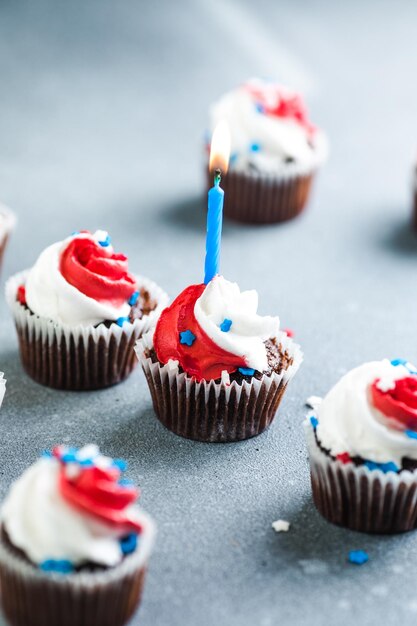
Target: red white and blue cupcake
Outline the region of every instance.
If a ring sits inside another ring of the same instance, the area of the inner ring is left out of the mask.
[[[152,519],[137,506],[138,489],[122,475],[127,466],[123,461],[112,459],[101,454],[95,444],[79,449],[59,446],[30,466],[12,486],[1,508],[0,577],[3,610],[11,626],[51,626],[57,624],[64,626],[122,626],[130,619],[140,602],[147,565],[154,541],[155,527]]]
[[[1,267],[5,251],[10,235],[14,228],[16,223],[16,217],[14,213],[8,208],[4,205],[0,203],[0,269]]]
[[[320,513],[331,522],[356,530],[373,533],[394,533],[407,531],[417,527],[417,370],[405,360],[397,359],[393,361],[386,360],[367,363],[349,372],[332,389],[305,422],[311,469],[311,478],[314,501]]]
[[[240,221],[254,223],[269,223],[287,220],[299,214],[307,203],[315,173],[327,157],[328,145],[324,133],[311,123],[304,101],[301,95],[281,85],[258,79],[253,79],[224,95],[211,108],[211,122],[213,129],[221,119],[227,122],[231,135],[231,156],[229,172],[222,183],[228,200],[225,206],[225,216]]]
[[[114,252],[108,233],[100,230],[93,234],[82,230],[64,240],[53,244],[43,251],[31,269],[13,276],[6,284],[7,302],[13,314],[17,330],[23,367],[30,376],[39,383],[61,389],[78,390],[97,389],[112,385],[125,379],[135,366],[134,345],[139,336],[153,327],[161,311],[169,301],[166,294],[152,281],[129,272],[127,256]]]
[[[210,442],[224,442],[242,440],[259,434],[271,424],[288,383],[296,372],[302,360],[301,350],[285,332],[279,331],[279,318],[257,315],[258,295],[255,290],[241,292],[237,285],[216,274],[208,283],[188,286],[161,315],[154,331],[143,336],[135,348],[147,379],[158,419],[172,432],[187,438]]]

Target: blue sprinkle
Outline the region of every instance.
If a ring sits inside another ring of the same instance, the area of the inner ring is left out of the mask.
[[[121,472],[123,472],[127,470],[128,465],[126,461],[122,459],[114,459],[112,463],[113,465],[114,466],[118,468]]]
[[[352,550],[351,552],[350,550],[348,557],[348,561],[353,564],[362,565],[368,562],[369,558],[368,553],[363,550]]]
[[[220,323],[220,328],[222,332],[229,332],[230,329],[232,325],[232,320],[225,318],[221,324]]]
[[[109,235],[107,235],[106,239],[101,241],[98,241],[99,245],[101,245],[103,247],[108,247],[111,243],[111,239]]]
[[[135,291],[131,296],[129,300],[128,299],[128,303],[130,306],[134,306],[137,303],[140,293],[139,291]]]
[[[310,417],[310,422],[314,429],[317,428],[319,422],[318,421],[317,417],[313,416]]]
[[[53,458],[53,456],[52,452],[48,450],[44,450],[41,455],[42,458]]]
[[[122,327],[125,322],[129,322],[130,321],[128,317],[120,317],[116,320],[116,324]]]
[[[71,234],[71,236],[75,236],[81,233],[79,232],[81,231],[73,231]]]
[[[77,462],[77,452],[72,450],[68,450],[68,451],[64,453],[61,457],[61,461],[64,463],[73,463]]]
[[[196,338],[196,336],[189,330],[184,331],[180,332],[180,344],[184,344],[190,347],[194,342]]]
[[[391,360],[391,365],[396,366],[402,365],[406,366],[408,362],[407,360],[399,358]]]
[[[261,147],[259,143],[253,142],[250,147],[250,151],[255,152],[256,152],[260,151]]]
[[[398,473],[398,467],[395,463],[391,462],[383,463],[378,463],[371,461],[367,461],[363,464],[371,471],[380,469],[383,473],[391,472],[390,471]]]
[[[404,434],[411,439],[417,439],[417,432],[412,430],[406,430],[405,429]]]
[[[238,153],[236,152],[232,152],[234,153],[231,153],[229,161],[231,165],[232,164],[236,163],[236,162],[238,158]]]
[[[250,368],[246,368],[240,367],[242,368],[238,368],[238,370],[241,374],[249,376],[253,376],[255,372],[255,369]]]
[[[265,106],[260,103],[256,103],[255,107],[257,112],[260,113],[264,113],[265,111]]]
[[[54,572],[64,574],[70,573],[74,571],[74,567],[72,563],[68,560],[63,560],[48,559],[40,563],[39,567],[42,571],[49,572]]]
[[[137,546],[138,541],[138,537],[136,533],[132,533],[120,539],[120,543],[121,549],[123,554],[129,554],[135,551]]]
[[[118,486],[119,485],[122,487],[130,487],[134,486],[134,485],[133,481],[130,480],[125,478],[121,478],[118,482]]]
[[[80,459],[82,460],[77,459],[77,463],[78,462],[80,466],[85,467],[93,467],[94,465],[94,463],[92,459],[88,458],[84,459]]]

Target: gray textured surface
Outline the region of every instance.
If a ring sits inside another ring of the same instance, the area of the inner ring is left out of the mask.
[[[143,487],[143,505],[158,521],[159,535],[137,624],[144,626],[264,626],[332,623],[336,625],[415,624],[417,617],[415,589],[417,534],[386,539],[364,536],[329,526],[312,507],[301,424],[307,395],[324,393],[346,369],[372,358],[404,356],[417,361],[414,331],[417,242],[408,230],[409,168],[417,135],[416,31],[417,5],[410,2],[349,3],[317,2],[142,2],[14,2],[2,0],[0,8],[0,196],[19,213],[20,223],[9,249],[2,277],[31,264],[42,247],[78,228],[107,228],[119,249],[129,254],[133,270],[150,276],[175,295],[186,285],[203,278],[204,218],[200,200],[203,178],[201,143],[208,103],[231,85],[253,74],[277,76],[307,91],[314,119],[329,131],[332,147],[331,159],[320,177],[309,210],[301,219],[282,226],[255,229],[227,224],[224,229],[222,271],[244,288],[257,287],[263,313],[279,313],[284,326],[295,328],[306,362],[289,389],[275,424],[265,435],[238,445],[202,445],[171,436],[154,418],[143,374],[137,370],[125,384],[99,393],[61,393],[36,386],[21,372],[12,323],[2,299],[0,326],[0,369],[5,370],[9,386],[1,413],[1,495],[40,450],[59,441],[81,444],[95,440],[107,453],[128,458],[131,474]],[[367,548],[372,560],[362,568],[347,565],[346,554],[352,548]],[[279,517],[292,521],[290,533],[276,535],[270,523]]]

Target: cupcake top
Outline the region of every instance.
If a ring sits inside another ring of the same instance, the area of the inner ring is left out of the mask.
[[[128,260],[125,255],[114,253],[108,232],[99,230],[93,234],[88,231],[77,232],[66,239],[51,245],[42,252],[33,266],[28,272],[25,283],[18,294],[19,301],[27,306],[33,313],[56,322],[67,324],[71,326],[93,326],[105,321],[114,321],[120,325],[129,320],[128,316],[139,295],[136,279],[128,270]]]
[[[46,571],[70,572],[84,565],[110,567],[117,565],[128,554],[135,551],[141,540],[141,536],[150,526],[149,518],[142,513],[135,503],[140,493],[132,483],[122,477],[126,463],[101,455],[96,445],[89,445],[79,450],[60,445],[29,467],[12,486],[3,504],[1,511],[2,526],[12,546],[22,551],[33,564]]]
[[[379,468],[385,471],[405,469],[405,460],[417,461],[417,370],[405,360],[398,359],[393,361],[385,360],[367,363],[350,371],[333,387],[318,407],[316,417],[311,418],[319,444],[332,455],[345,462],[352,460],[365,464],[371,469]]]
[[[279,331],[279,317],[258,316],[258,293],[254,290],[241,292],[237,284],[228,281],[221,276],[216,276],[207,284],[190,285],[163,311],[155,329],[154,346],[158,360],[164,364],[171,362],[179,365],[189,375],[199,380],[209,380],[216,379],[239,370],[243,374],[253,375],[255,371],[264,372],[268,366],[268,356],[265,341],[278,335]]]
[[[226,94],[211,108],[211,121],[212,131],[220,120],[225,120],[230,128],[231,138],[231,148],[230,169],[245,172],[252,171],[273,174],[301,168],[309,169],[318,166],[327,156],[327,142],[323,133],[310,122],[304,102],[300,95],[281,85],[258,79],[253,79]]]

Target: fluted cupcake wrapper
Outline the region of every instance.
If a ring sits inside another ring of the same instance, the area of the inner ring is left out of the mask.
[[[4,397],[6,389],[6,380],[4,377],[4,373],[2,372],[0,372],[0,409],[4,398]]]
[[[16,218],[14,213],[4,205],[0,203],[0,270],[1,268],[4,254],[8,241],[10,235],[15,226],[16,222]]]
[[[223,382],[205,381],[198,382],[193,378],[175,368],[158,362],[154,363],[147,355],[147,351],[153,349],[153,331],[145,335],[137,342],[135,350],[147,379],[157,417],[171,432],[186,438],[207,442],[232,442],[251,438],[263,432],[273,420],[288,383],[300,366],[302,359],[301,349],[285,333],[281,333],[279,339],[283,349],[288,351],[294,362],[279,375],[275,373],[270,376],[263,376],[261,380],[253,378],[250,384],[244,380],[241,385],[234,381],[229,385]]]
[[[390,472],[385,473],[380,470],[370,470],[364,465],[356,466],[352,463],[345,464],[326,455],[317,445],[314,430],[309,420],[305,420],[305,429],[310,460],[312,490],[314,502],[319,512],[330,522],[350,529],[369,533],[390,534],[405,532],[417,528],[417,473],[406,471],[400,473]]]
[[[141,536],[137,550],[125,558],[120,565],[105,570],[67,574],[47,573],[38,569],[13,550],[4,540],[0,540],[0,576],[2,608],[9,623],[14,626],[123,626],[129,621],[140,603],[148,561],[154,542],[155,528],[151,519],[144,515],[144,530]]]
[[[17,331],[21,358],[24,369],[36,382],[58,389],[75,390],[91,390],[104,388],[120,382],[128,376],[136,365],[134,347],[136,340],[154,326],[161,312],[168,304],[168,296],[160,287],[148,279],[140,276],[136,276],[139,288],[145,288],[157,303],[157,307],[148,315],[131,323],[126,323],[121,327],[114,323],[108,328],[103,324],[93,327],[72,327],[66,324],[60,324],[34,314],[16,300],[17,288],[25,282],[27,271],[11,277],[6,284],[6,300],[13,314]]]

